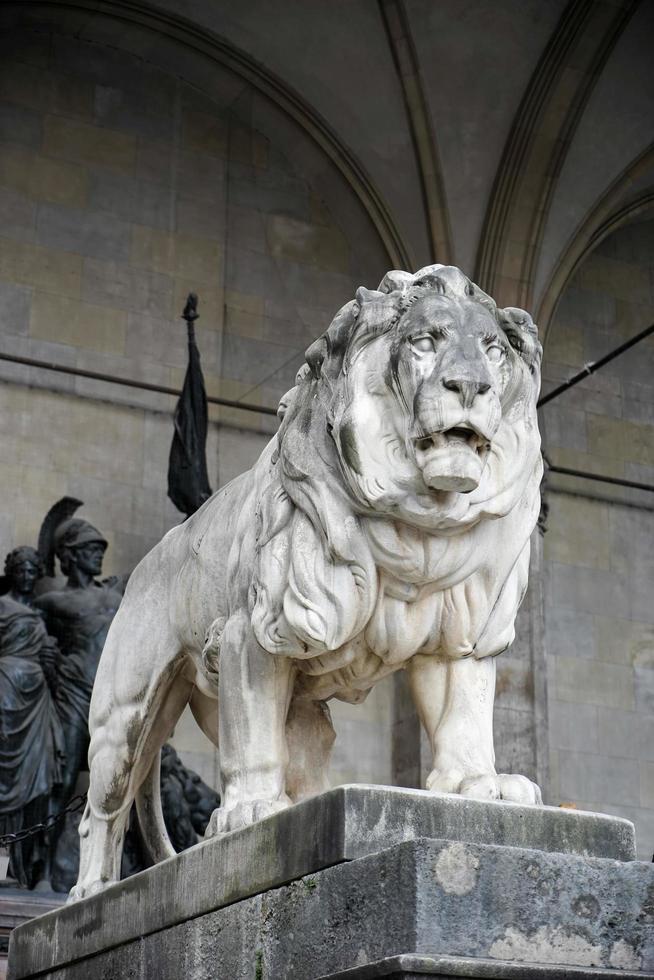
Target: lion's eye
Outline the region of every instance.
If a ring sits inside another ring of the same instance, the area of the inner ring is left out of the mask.
[[[433,337],[429,335],[424,335],[411,340],[413,348],[420,352],[429,352],[435,350],[435,342]]]
[[[502,347],[498,345],[493,345],[488,348],[486,352],[489,359],[493,362],[497,362],[501,361],[504,356],[504,351]]]

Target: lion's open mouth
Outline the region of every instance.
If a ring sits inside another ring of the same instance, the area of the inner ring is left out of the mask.
[[[419,437],[414,440],[415,448],[421,453],[425,453],[432,449],[436,450],[459,444],[463,444],[481,456],[488,450],[488,440],[473,428],[465,424],[456,426],[446,430]]]
[[[474,490],[479,484],[490,446],[488,438],[466,421],[450,428],[420,436],[413,440],[416,460],[426,484],[434,490],[456,491],[465,493]]]

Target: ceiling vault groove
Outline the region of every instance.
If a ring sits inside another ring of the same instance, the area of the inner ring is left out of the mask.
[[[391,262],[398,268],[409,267],[410,251],[382,195],[358,158],[340,138],[326,120],[297,91],[259,62],[225,38],[181,16],[154,7],[143,0],[2,0],[3,13],[11,9],[24,16],[28,26],[34,26],[33,14],[39,10],[75,11],[92,15],[87,24],[100,14],[115,20],[137,25],[180,43],[237,74],[297,122],[337,167],[366,210],[385,247]]]
[[[623,0],[618,5],[590,0],[570,0],[537,65],[513,122],[494,183],[480,241],[476,270],[477,281],[503,304],[530,307],[534,300],[533,285],[547,220],[559,176],[579,122],[597,81],[610,54],[636,8],[640,0]]]
[[[563,250],[543,292],[537,313],[537,319],[546,342],[549,327],[553,320],[559,300],[570,279],[588,254],[599,245],[602,240],[637,214],[654,206],[654,187],[641,192],[631,199],[628,198],[629,188],[643,175],[652,169],[654,178],[654,143],[652,143],[627,166],[589,211]]]
[[[516,190],[530,147],[534,140],[534,132],[544,104],[570,47],[583,29],[590,15],[593,0],[572,0],[566,8],[535,69],[512,124],[493,185],[481,235],[476,268],[476,279],[483,288],[492,291],[497,269],[500,265],[502,248]]]
[[[431,261],[449,264],[454,263],[454,252],[441,163],[422,81],[419,62],[412,35],[404,0],[377,0],[394,62],[401,86],[415,155],[421,182],[421,190],[426,214],[431,251]]]

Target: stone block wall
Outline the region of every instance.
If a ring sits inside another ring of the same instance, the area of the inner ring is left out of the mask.
[[[5,218],[0,239],[0,316],[13,353],[162,385],[181,385],[186,361],[185,337],[179,316],[189,290],[200,295],[198,334],[209,394],[273,406],[292,381],[305,349],[359,284],[375,285],[387,262],[371,225],[368,244],[336,224],[332,212],[349,204],[349,190],[341,188],[342,201],[328,203],[281,149],[253,127],[252,118],[265,116],[265,109],[225,72],[221,104],[143,61],[110,48],[57,36],[26,33],[6,39],[0,82],[0,200]],[[80,379],[67,385],[76,391],[168,411],[171,400],[101,388]],[[267,420],[237,411],[213,411],[213,419],[267,431]],[[4,376],[17,381],[16,369],[3,368]]]
[[[548,655],[552,802],[569,801],[580,807],[623,815],[636,822],[641,857],[651,859],[654,846],[654,565],[652,543],[654,531],[654,494],[561,476],[551,476],[549,495],[550,511],[545,546],[547,571],[546,642]],[[545,448],[554,464],[654,484],[654,341],[651,337],[542,409],[541,422]],[[551,387],[654,322],[654,220],[644,218],[614,232],[585,260],[566,290],[545,344],[545,388]]]

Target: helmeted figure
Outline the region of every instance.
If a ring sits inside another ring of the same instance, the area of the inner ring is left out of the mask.
[[[60,524],[54,532],[54,548],[64,574],[68,578],[65,588],[40,595],[35,604],[45,617],[48,630],[58,641],[60,649],[57,670],[56,703],[64,734],[66,754],[66,767],[61,786],[61,804],[65,804],[73,793],[79,772],[85,768],[88,749],[88,716],[90,700],[98,663],[108,629],[121,601],[122,594],[112,581],[99,583],[95,577],[100,574],[107,541],[99,531],[86,520],[73,517]]]
[[[14,549],[7,557],[5,565],[5,583],[9,591],[0,598],[0,833],[13,833],[43,821],[51,811],[50,794],[61,778],[64,751],[62,734],[47,678],[51,677],[56,645],[48,634],[41,614],[31,606],[34,584],[43,573],[41,557],[35,549],[26,546]],[[36,834],[11,848],[11,873],[24,887],[34,887],[40,879],[50,879],[49,842],[43,834]]]

